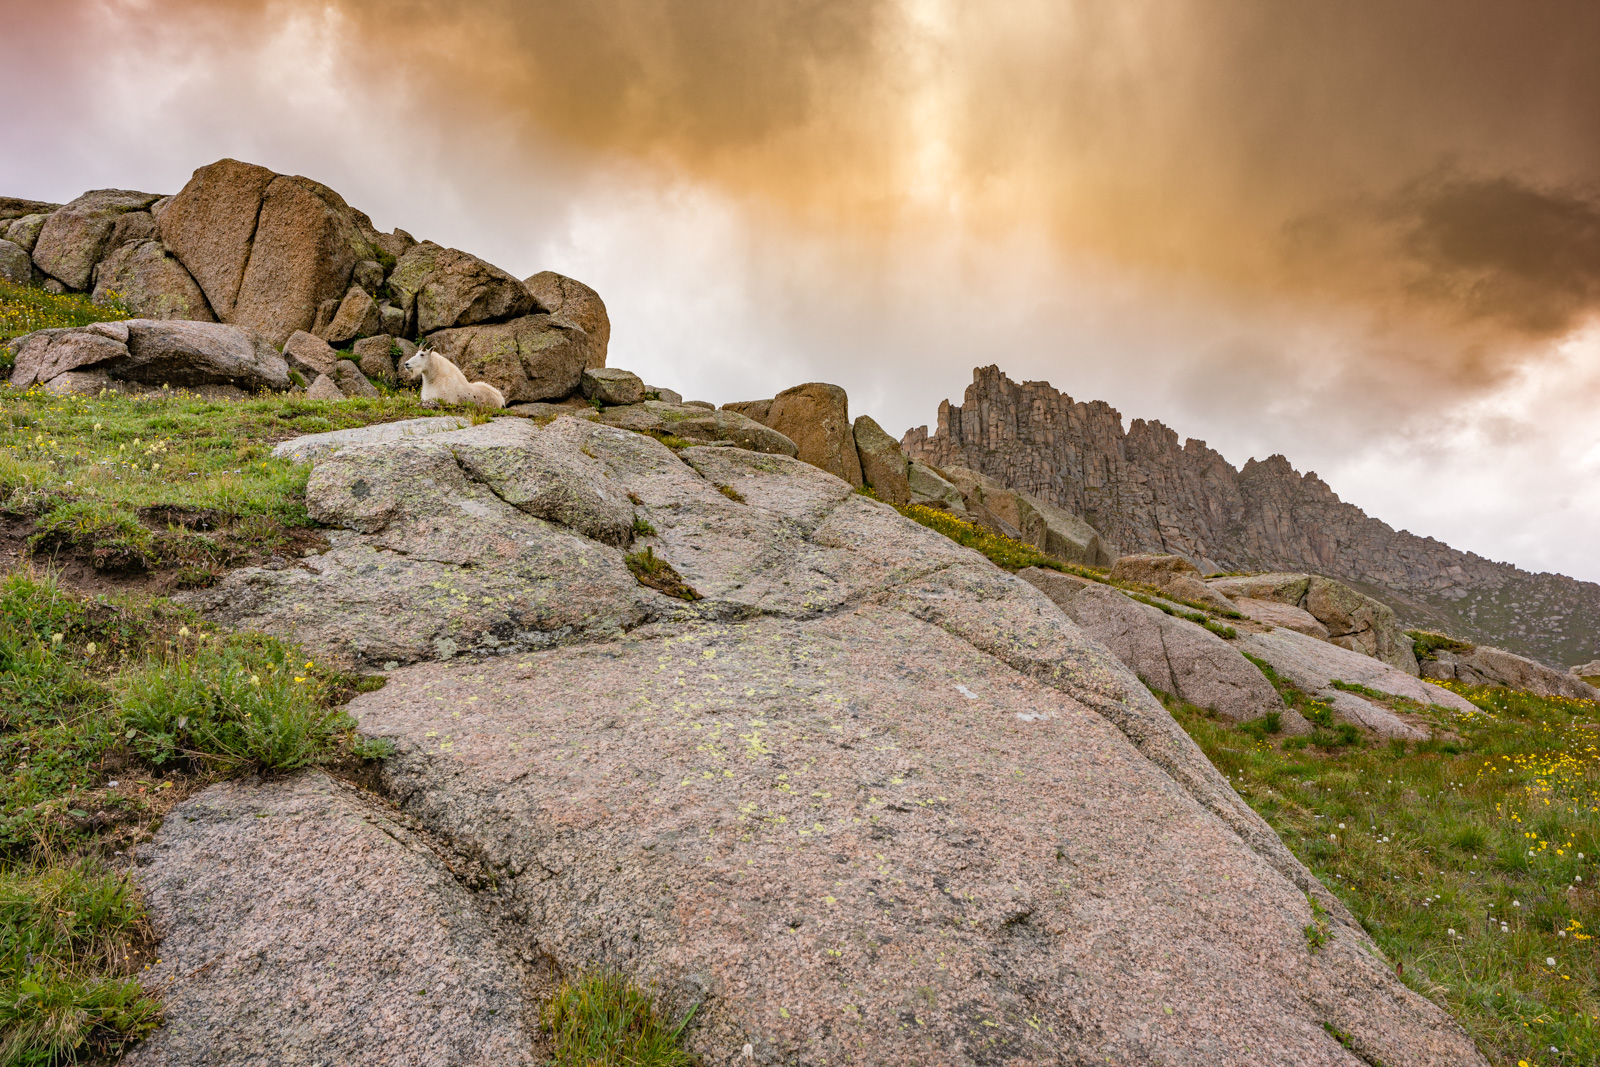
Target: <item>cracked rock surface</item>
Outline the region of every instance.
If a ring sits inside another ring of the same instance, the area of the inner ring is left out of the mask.
[[[333,550],[303,570],[237,572],[204,603],[229,621],[284,633],[345,662],[407,662],[350,706],[365,733],[394,739],[381,786],[421,833],[486,872],[473,899],[504,956],[546,959],[563,975],[609,964],[656,986],[672,1012],[699,1005],[687,1042],[707,1064],[736,1064],[747,1042],[759,1064],[1228,1063],[1446,1065],[1484,1063],[1457,1024],[1401,983],[1351,918],[1235,793],[1134,675],[1038,590],[824,472],[786,456],[722,447],[671,449],[640,433],[559,417],[547,427],[489,425],[344,448],[314,461],[307,506],[336,532]],[[644,546],[667,561],[704,599],[679,602],[638,585],[623,558]],[[183,876],[167,837],[209,833],[171,819],[144,874],[154,885]],[[160,923],[186,906],[219,923],[232,901],[151,897]],[[1329,943],[1311,951],[1309,893],[1328,911]],[[607,540],[622,501],[633,510],[629,544]],[[322,858],[284,856],[277,878]]]
[[[145,978],[164,987],[165,1025],[122,1060],[130,1067],[291,1063],[442,1067],[534,1064],[521,970],[505,954],[490,922],[426,842],[353,790],[314,770],[285,779],[220,783],[175,809],[141,859],[140,881],[161,938],[160,961]]]

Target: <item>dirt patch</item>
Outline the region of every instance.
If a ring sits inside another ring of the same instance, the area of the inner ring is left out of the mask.
[[[8,571],[29,565],[51,568],[65,588],[82,595],[134,593],[157,597],[214,583],[231,570],[249,566],[286,567],[309,554],[325,552],[330,545],[320,531],[311,528],[273,526],[268,545],[242,536],[230,519],[214,510],[173,507],[141,508],[139,514],[141,521],[159,535],[170,527],[208,533],[223,551],[153,567],[137,565],[111,566],[90,547],[62,544],[32,551],[29,542],[39,528],[33,518],[0,514],[0,570]]]

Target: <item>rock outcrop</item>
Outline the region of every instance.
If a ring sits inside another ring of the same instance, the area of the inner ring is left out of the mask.
[[[96,190],[87,193],[48,215],[41,228],[33,252],[33,261],[42,271],[72,290],[89,289],[95,266],[118,242],[112,240],[119,225],[129,213],[139,213],[149,220],[147,209],[159,199],[159,195],[120,190]]]
[[[806,462],[725,446],[670,449],[645,435],[560,416],[545,426],[517,420],[345,448],[313,461],[307,507],[335,529],[330,552],[283,571],[246,569],[185,598],[220,619],[301,639],[319,658],[352,665],[411,662],[350,705],[364,732],[394,739],[380,785],[419,830],[484,871],[477,914],[433,934],[439,967],[492,923],[563,971],[612,965],[656,986],[678,1010],[699,1005],[687,1042],[706,1063],[736,1062],[747,1043],[757,1064],[1135,1060],[1204,1065],[1260,1058],[1331,1066],[1358,1062],[1330,1032],[1389,1067],[1484,1063],[1465,1034],[1433,1004],[1404,987],[1355,922],[1240,799],[1137,679],[1033,587]],[[257,847],[291,885],[329,860],[331,835],[369,842],[376,892],[353,879],[340,901],[426,880],[426,857],[406,858],[339,810],[251,830],[229,804],[216,820],[170,819],[141,878],[150,886],[157,928],[214,930],[238,913],[239,897],[181,889],[198,856]],[[266,908],[247,921],[256,943],[322,946],[304,911]],[[269,980],[241,967],[205,971],[209,997],[233,1005],[293,972],[269,955]],[[624,558],[643,543],[701,598],[675,599],[639,583]],[[458,974],[463,1028],[477,1003],[499,1003],[496,953]],[[1330,912],[1329,943],[1310,951],[1308,891]],[[398,890],[396,930],[438,913]],[[396,967],[404,946],[385,935],[368,951]],[[353,1033],[343,999],[332,997],[333,1033]],[[633,545],[612,538],[631,512]],[[169,1011],[171,1028],[202,1014]],[[514,654],[463,660],[468,650]]]
[[[396,265],[388,283],[398,306],[411,317],[418,335],[428,335],[440,330],[519,318],[539,309],[533,295],[523,283],[507,273],[470,254],[425,241],[409,249]]]
[[[1526,658],[1490,646],[1477,646],[1463,651],[1438,650],[1421,663],[1421,676],[1429,679],[1458,681],[1471,685],[1489,685],[1529,691],[1543,696],[1585,700],[1600,700],[1600,691],[1573,673],[1558,671]]]
[[[616,368],[587,368],[582,372],[581,388],[584,398],[609,406],[629,405],[644,402],[645,387],[642,379],[630,372]]]
[[[937,467],[965,466],[1083,517],[1106,540],[1128,553],[1179,553],[1209,572],[1263,570],[1320,573],[1355,585],[1395,607],[1407,626],[1442,630],[1556,664],[1593,658],[1600,625],[1600,585],[1551,574],[1534,574],[1389,527],[1343,501],[1315,474],[1300,475],[1282,455],[1235,468],[1202,441],[1185,441],[1161,423],[1134,419],[1125,431],[1120,413],[1103,402],[1078,402],[1043,382],[1014,382],[993,366],[978,369],[961,405],[940,404],[937,427],[912,429],[901,441],[908,455]]]
[[[1118,557],[1111,569],[1111,577],[1115,580],[1140,584],[1156,589],[1168,597],[1201,605],[1224,613],[1236,611],[1236,607],[1227,597],[1203,582],[1197,569],[1185,558],[1171,554],[1143,554]]]
[[[0,239],[0,279],[15,285],[25,285],[33,281],[35,269],[28,251],[19,245],[8,240]]]
[[[587,366],[591,368],[605,367],[610,335],[609,319],[604,303],[596,291],[583,283],[552,271],[544,271],[525,279],[524,283],[539,305],[552,314],[579,327],[587,336],[590,346]]]
[[[846,391],[837,386],[823,383],[806,383],[783,391],[769,401],[723,404],[724,410],[734,411],[775,430],[795,443],[800,459],[843,479],[859,489],[864,483],[849,413]]]
[[[1310,733],[1311,727],[1298,713],[1288,708],[1261,671],[1225,640],[1187,619],[1173,617],[1152,606],[1137,601],[1104,584],[1036,568],[1026,568],[1017,575],[1040,589],[1088,634],[1102,644],[1147,685],[1199,707],[1210,709],[1233,721],[1249,721],[1278,713],[1284,733],[1296,734]]]
[[[936,473],[960,490],[968,518],[1002,535],[1033,545],[1049,555],[1063,561],[1095,567],[1109,567],[1116,557],[1115,550],[1101,541],[1098,534],[1079,517],[1035,497],[1009,489],[980,472],[952,465]]]
[[[753,451],[795,457],[798,451],[796,444],[780,433],[736,412],[686,404],[677,405],[659,401],[646,401],[640,404],[610,408],[595,417],[607,425],[639,432],[669,436],[697,442],[724,442]]]
[[[907,467],[908,483],[912,503],[947,511],[963,518],[969,518],[964,497],[959,488],[937,471],[922,463],[911,459]]]
[[[69,372],[94,372],[114,381],[153,386],[231,386],[244,391],[285,390],[290,386],[287,361],[258,335],[238,327],[212,323],[134,319],[65,329],[36,331],[14,343],[15,363],[9,382],[15,388],[44,385]]]
[[[1251,576],[1216,578],[1207,583],[1212,590],[1227,597],[1271,601],[1301,609],[1311,616],[1327,631],[1325,639],[1342,647],[1371,656],[1413,675],[1420,673],[1411,638],[1403,632],[1392,608],[1343,584],[1321,576],[1302,574],[1269,573]],[[1290,627],[1311,633],[1303,627]]]
[[[93,269],[93,301],[103,304],[116,300],[142,319],[179,319],[212,322],[216,320],[200,288],[178,260],[157,240],[143,240],[123,245],[99,262]]]
[[[535,314],[496,324],[445,329],[427,336],[434,349],[454,362],[472,381],[486,381],[500,390],[508,404],[565,399],[577,391],[591,351],[587,336],[575,326],[564,324],[550,315]]]
[[[368,338],[389,338],[391,344],[426,338],[474,379],[493,383],[511,403],[559,400],[575,393],[584,368],[604,368],[610,324],[598,295],[578,281],[545,271],[524,282],[467,252],[418,241],[400,229],[384,234],[334,190],[309,179],[226,158],[197,170],[181,191],[172,197],[121,190],[95,190],[63,206],[0,197],[0,277],[19,285],[41,281],[60,291],[88,291],[97,302],[119,301],[141,318],[216,321],[250,330],[276,348],[297,347],[301,335],[314,335],[341,348]],[[334,367],[290,356],[294,369],[311,384]],[[386,375],[375,365],[373,374],[412,384],[398,367]]]
[[[873,489],[879,499],[891,504],[902,505],[909,503],[911,496],[907,473],[907,461],[898,443],[869,416],[863,415],[855,418],[852,433],[864,484]]]
[[[1431,735],[1425,726],[1407,722],[1391,709],[1360,694],[1334,687],[1335,681],[1363,687],[1426,705],[1435,704],[1471,716],[1481,714],[1474,705],[1453,692],[1423,681],[1382,661],[1310,636],[1281,628],[1265,633],[1242,633],[1235,644],[1241,651],[1261,659],[1296,686],[1332,706],[1336,715],[1381,736],[1423,740]]]

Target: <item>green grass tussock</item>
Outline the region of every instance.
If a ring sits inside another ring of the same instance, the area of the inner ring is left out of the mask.
[[[675,598],[690,601],[702,599],[700,595],[686,583],[675,569],[663,558],[656,555],[651,547],[625,555],[625,562],[639,583]]]
[[[1423,661],[1437,659],[1437,652],[1442,651],[1454,653],[1465,653],[1473,651],[1476,645],[1437,632],[1420,630],[1408,630],[1407,634],[1414,641],[1414,652],[1418,659]]]
[[[562,984],[542,1012],[542,1024],[553,1036],[555,1051],[552,1067],[689,1067],[697,1062],[679,1043],[681,1034],[693,1017],[698,1005],[691,1007],[674,1027],[662,1021],[652,996],[615,971],[598,971]]]
[[[330,680],[315,675],[313,661],[296,662],[298,651],[273,638],[250,634],[212,636],[203,633],[182,635],[170,652],[124,672],[118,681],[115,709],[125,736],[138,755],[159,769],[183,760],[285,771],[294,770],[331,758],[355,725],[348,715],[329,703]]]
[[[133,979],[131,944],[138,938],[141,916],[129,881],[86,860],[63,867],[19,867],[0,873],[0,1064],[50,1064],[92,1055],[112,1055],[155,1028],[160,1016],[159,1004]]]
[[[137,982],[131,960],[142,929],[138,904],[125,878],[104,866],[112,847],[106,834],[148,834],[182,784],[197,787],[224,775],[386,756],[390,745],[358,737],[340,703],[348,693],[372,685],[318,668],[295,646],[261,635],[216,633],[184,610],[159,600],[73,596],[51,576],[23,570],[0,577],[0,1065],[57,1063],[114,1052],[155,1026],[160,1006]]]
[[[1600,925],[1600,863],[1600,706],[1593,702],[1541,698],[1528,693],[1450,685],[1482,710],[1476,716],[1420,704],[1411,709],[1435,721],[1434,741],[1302,747],[1167,698],[1173,714],[1250,805],[1269,821],[1299,858],[1347,904],[1413,988],[1441,1003],[1467,1027],[1494,1064],[1539,1066],[1600,1062],[1600,960],[1593,937]]]

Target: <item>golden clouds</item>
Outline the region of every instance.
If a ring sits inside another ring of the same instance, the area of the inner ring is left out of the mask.
[[[1337,4],[1282,4],[1224,0],[1021,0],[1001,5],[932,0],[250,0],[151,0],[156,17],[171,27],[231,20],[240,39],[296,10],[338,11],[348,59],[374,83],[392,79],[416,97],[419,121],[481,125],[489,136],[544,140],[660,166],[856,238],[912,227],[1045,232],[1066,252],[1243,291],[1378,311],[1467,335],[1477,345],[1563,334],[1592,314],[1600,296],[1600,140],[1593,135],[1600,108],[1600,7],[1585,0],[1508,5],[1498,0],[1351,0]]]

